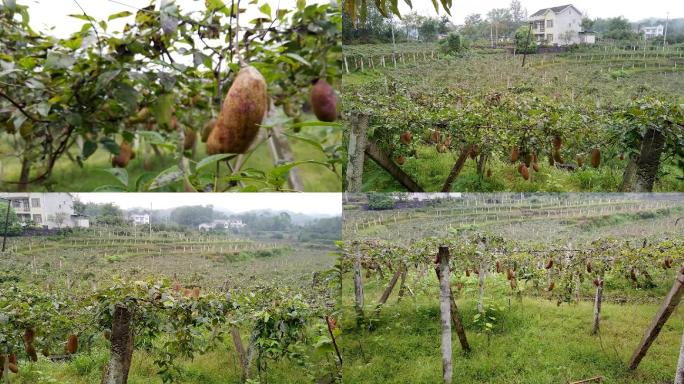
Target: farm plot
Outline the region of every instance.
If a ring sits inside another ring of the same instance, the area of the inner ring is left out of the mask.
[[[359,206],[364,200],[356,198],[345,212],[345,221],[368,223],[365,228],[346,227],[342,268],[348,285],[343,292],[342,330],[345,336],[341,344],[345,365],[345,381],[353,383],[408,382],[518,383],[571,382],[593,378],[595,382],[656,383],[673,381],[677,368],[684,318],[678,304],[684,289],[683,235],[680,221],[683,196],[673,194],[659,205],[647,196],[606,197],[588,195],[566,196],[568,213],[558,212],[557,196],[534,195],[525,197],[503,194],[466,194],[462,202],[438,202],[419,208],[370,212]],[[476,220],[476,226],[466,217],[497,206],[525,219]],[[631,218],[624,205],[642,206]],[[454,210],[463,211],[464,220],[445,214]],[[580,229],[591,222],[591,230]]]
[[[684,86],[684,58],[681,50],[659,51],[640,51],[622,49],[609,51],[593,50],[557,54],[527,55],[525,68],[521,66],[522,55],[469,53],[459,57],[419,55],[405,63],[352,69],[343,76],[343,95],[351,147],[346,170],[346,190],[353,191],[557,191],[681,191],[682,134],[684,119],[680,89]],[[381,52],[385,63],[393,58]]]
[[[332,339],[338,332],[335,323],[335,300],[331,286],[336,249],[333,244],[319,241],[297,242],[289,234],[252,236],[169,231],[150,234],[146,231],[115,228],[94,228],[56,236],[11,238],[0,265],[0,306],[4,320],[0,325],[0,353],[4,360],[3,379],[13,383],[121,383],[126,377],[130,383],[221,383],[253,380],[292,383],[339,376],[339,370]]]

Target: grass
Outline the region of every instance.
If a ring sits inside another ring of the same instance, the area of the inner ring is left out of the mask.
[[[615,159],[606,160],[597,170],[586,166],[574,172],[565,171],[552,167],[540,160],[540,172],[531,172],[531,181],[525,181],[519,174],[515,166],[498,158],[493,158],[487,163],[492,172],[492,177],[478,178],[475,161],[469,159],[451,187],[451,191],[472,192],[517,191],[522,192],[590,192],[617,191],[621,184],[625,163]],[[418,158],[407,158],[403,170],[410,175],[427,191],[440,191],[455,161],[456,153],[439,154],[432,146],[420,146],[418,150]],[[364,166],[363,190],[368,191],[390,192],[404,189],[391,175],[371,160],[367,160]],[[664,164],[662,171],[663,175],[655,182],[654,191],[675,191],[684,190],[684,171],[671,164]]]
[[[469,288],[467,284],[465,294],[457,299],[472,352],[466,355],[461,351],[457,336],[452,336],[454,383],[561,383],[603,375],[606,383],[646,384],[671,383],[674,376],[684,318],[680,309],[673,314],[637,370],[631,373],[626,370],[626,363],[658,308],[657,300],[650,303],[617,305],[607,302],[603,305],[600,337],[590,336],[593,314],[593,304],[587,300],[574,304],[556,305],[555,301],[538,298],[524,297],[521,301],[513,297],[509,304],[506,295],[488,286],[487,303],[501,308],[490,336],[480,331],[472,319],[476,313],[475,290],[476,283],[473,277]],[[396,303],[395,292],[378,317],[373,331],[356,327],[351,306],[353,294],[350,290],[346,293],[343,337],[340,342],[345,363],[344,378],[346,383],[436,383],[441,381],[440,328],[438,293],[435,284],[429,284],[427,289]],[[366,281],[366,303],[375,302],[382,292],[376,281]],[[610,300],[610,292],[606,292],[606,300]]]

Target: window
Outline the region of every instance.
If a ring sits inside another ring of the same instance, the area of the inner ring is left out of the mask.
[[[547,34],[547,41],[549,42],[553,42],[553,34]]]
[[[552,28],[553,26],[553,20],[547,20],[546,23],[546,27],[548,28]]]
[[[38,198],[32,198],[31,201],[31,206],[34,208],[40,208],[40,199]]]
[[[20,200],[12,200],[12,207],[15,208],[21,208],[22,205]]]
[[[37,224],[42,224],[42,216],[39,214],[34,214],[33,217],[33,222]]]

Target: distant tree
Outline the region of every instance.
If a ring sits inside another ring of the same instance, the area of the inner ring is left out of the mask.
[[[461,31],[461,35],[471,40],[479,40],[487,37],[489,33],[489,28],[486,22],[482,18],[481,14],[472,14],[465,17],[463,28],[462,26]]]
[[[527,17],[527,10],[523,8],[519,0],[512,0],[509,8],[511,16],[511,19],[513,23],[513,28],[517,28],[526,21]]]
[[[366,20],[368,8],[364,7],[369,3],[367,0],[343,0],[343,13],[346,13],[355,25],[360,21],[363,22]],[[389,18],[395,15],[401,18],[401,15],[398,6],[400,1],[396,0],[388,1],[383,0],[381,1],[375,0],[370,6],[380,12],[385,17]],[[450,9],[452,6],[453,0],[433,0],[432,2],[437,12],[441,11],[440,6],[448,14],[450,15]],[[412,8],[412,0],[404,0],[405,4]]]
[[[617,40],[632,40],[638,37],[637,33],[633,31],[630,22],[626,18],[622,17],[617,17],[608,19],[607,25],[607,29],[603,36],[605,38]]]
[[[0,236],[3,236],[6,230],[9,236],[15,236],[20,234],[22,229],[21,224],[14,210],[10,206],[7,226],[5,226],[5,222],[7,211],[7,202],[0,201]]]
[[[74,213],[77,215],[84,215],[86,211],[87,206],[79,200],[77,198],[75,201],[74,199],[73,205]]]
[[[217,218],[214,214],[214,210],[212,205],[207,205],[205,206],[184,206],[175,208],[171,211],[170,216],[171,222],[184,226],[191,227],[196,227],[203,223],[210,222]]]
[[[528,25],[523,25],[518,28],[515,34],[515,39],[516,51],[519,53],[533,53],[537,51],[537,46],[534,37],[530,32],[530,29]]]
[[[512,16],[510,10],[506,8],[496,8],[491,10],[487,15],[488,16],[488,20],[493,28],[492,32],[494,39],[494,41],[498,42],[500,36],[508,36],[511,31],[512,20]]]
[[[107,203],[98,206],[99,210],[96,217],[97,224],[116,225],[121,225],[125,223],[123,212],[118,206],[112,203]]]
[[[379,193],[371,193],[368,197],[369,201],[368,206],[370,210],[380,210],[393,209],[395,202],[391,194]]]
[[[582,30],[585,31],[593,31],[594,29],[595,21],[587,17],[585,17],[582,19],[581,26]]]
[[[68,217],[68,213],[62,211],[54,214],[49,218],[51,220],[56,224],[58,228],[61,228],[66,221]]]
[[[440,27],[439,20],[434,18],[423,18],[421,23],[418,29],[420,36],[421,40],[426,41],[432,41],[436,40],[437,34]]]
[[[447,37],[440,41],[440,48],[443,53],[450,54],[457,54],[465,49],[463,42],[460,35],[452,32],[447,35]]]

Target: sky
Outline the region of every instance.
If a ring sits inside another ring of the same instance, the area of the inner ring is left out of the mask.
[[[341,215],[342,209],[341,193],[307,193],[303,194],[293,193],[74,193],[83,203],[114,203],[123,209],[138,208],[148,208],[152,203],[152,209],[165,209],[190,205],[213,205],[215,208],[237,213],[253,210],[262,210],[267,209],[307,214]]]
[[[52,34],[58,37],[63,38],[80,29],[85,21],[67,16],[74,13],[82,16],[83,12],[76,3],[80,4],[88,15],[98,20],[107,20],[109,15],[124,11],[136,12],[136,8],[142,8],[150,4],[149,0],[17,0],[18,5],[29,5],[30,24],[33,28],[42,31],[47,31],[54,26]],[[247,17],[252,18],[259,14],[258,8],[263,4],[269,2],[274,15],[278,6],[282,8],[293,9],[296,4],[296,0],[259,0],[257,5],[249,5],[247,1],[241,1],[241,8],[249,7]],[[176,0],[182,11],[195,11],[204,9],[205,0]],[[112,21],[108,29],[110,31],[121,30],[126,21],[132,20],[133,16]],[[331,0],[306,0],[308,4],[317,3],[327,3]],[[159,7],[160,0],[155,0],[155,4]]]
[[[571,3],[579,10],[586,14],[591,18],[603,18],[623,16],[632,21],[638,21],[649,17],[665,18],[668,11],[671,18],[684,18],[684,0],[651,0],[646,2],[633,0],[575,0],[571,2],[564,0],[557,1],[543,0],[520,0],[522,5],[530,15],[540,9],[563,5]],[[511,0],[483,0],[479,1],[467,0],[453,0],[453,5],[451,9],[452,21],[456,24],[462,24],[466,15],[477,13],[484,15],[493,8],[508,8]],[[421,14],[435,16],[437,15],[431,1],[427,0],[412,1],[414,10]],[[401,1],[403,5],[400,9],[403,13],[409,12],[410,8]],[[440,15],[446,14],[442,9]]]

